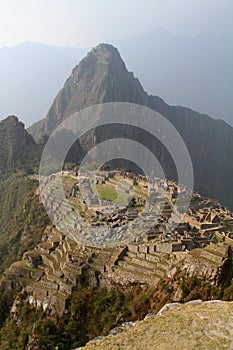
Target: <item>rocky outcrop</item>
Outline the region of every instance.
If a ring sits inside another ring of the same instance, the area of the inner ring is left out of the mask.
[[[14,171],[17,169],[25,169],[29,171],[32,167],[39,164],[39,147],[35,142],[31,135],[28,134],[24,127],[24,124],[19,121],[17,117],[13,116],[10,116],[0,122],[0,175],[5,173]]]

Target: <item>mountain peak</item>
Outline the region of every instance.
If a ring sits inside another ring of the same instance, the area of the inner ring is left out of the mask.
[[[22,168],[29,163],[33,163],[32,160],[35,154],[33,153],[38,147],[32,137],[27,132],[24,127],[24,125],[15,115],[10,115],[5,119],[0,122],[0,175],[9,172],[13,171],[17,168]],[[32,155],[30,156],[30,152]]]
[[[60,122],[78,111],[93,105],[108,102],[130,102],[144,105],[147,96],[138,80],[134,77],[133,73],[128,71],[125,64],[120,55],[119,51],[112,45],[102,43],[90,51],[87,55],[72,71],[64,86],[55,99],[45,119],[33,125],[29,130],[36,140],[40,138],[44,135],[50,135]]]
[[[3,120],[5,123],[13,123],[18,124],[19,122],[19,120],[17,116],[13,115],[10,115]]]
[[[71,76],[75,79],[75,83],[78,84],[81,80],[85,80],[85,85],[91,86],[98,80],[99,82],[104,79],[111,73],[117,72],[121,75],[127,72],[128,74],[125,64],[120,55],[119,51],[114,46],[110,44],[106,44],[102,43],[92,49],[86,56],[73,70]]]
[[[104,52],[102,53],[106,52],[105,53],[107,52],[113,54],[118,54],[116,55],[120,56],[118,49],[111,44],[106,43],[102,43],[97,46],[91,49],[93,50],[89,51],[92,53],[99,53]]]
[[[88,54],[87,57],[91,56],[95,56],[96,58],[100,60],[101,63],[106,63],[115,58],[116,59],[120,60],[123,62],[119,52],[117,48],[110,44],[106,44],[104,43],[100,44],[91,50]]]

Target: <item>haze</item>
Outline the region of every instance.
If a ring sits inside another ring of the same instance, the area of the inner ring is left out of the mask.
[[[9,114],[16,114],[28,125],[45,116],[50,104],[72,69],[86,53],[88,49],[102,42],[113,43],[118,47],[129,69],[134,71],[148,92],[159,95],[171,104],[182,104],[217,118],[223,118],[233,125],[233,75],[232,71],[233,57],[233,2],[229,0],[188,0],[148,0],[143,2],[128,0],[110,1],[78,0],[48,0],[20,0],[0,0],[0,47],[15,45],[24,42],[39,42],[51,45],[80,48],[85,49],[60,49],[48,46],[21,46],[0,49],[0,119]],[[25,98],[31,102],[25,108]]]
[[[218,34],[232,35],[232,16],[233,4],[231,0],[188,0],[148,0],[144,1],[126,0],[111,1],[105,0],[98,1],[94,0],[20,0],[0,0],[0,46],[14,44],[25,41],[37,41],[50,44],[69,46],[88,47],[96,45],[100,42],[131,37],[135,34],[149,32],[157,28],[162,27],[173,33],[178,33],[196,35],[202,31],[214,31]]]

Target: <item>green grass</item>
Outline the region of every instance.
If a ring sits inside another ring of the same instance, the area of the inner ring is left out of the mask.
[[[13,263],[13,266],[22,268],[27,270],[34,271],[42,271],[41,269],[28,266],[24,260],[20,261],[17,261]]]
[[[76,207],[80,212],[83,212],[83,209],[81,205],[79,204],[77,204]]]
[[[79,210],[77,211],[81,212],[79,213],[84,212],[82,206],[79,204],[74,203],[71,199],[69,202],[70,202],[70,205],[77,209]]]
[[[67,176],[63,176],[62,179],[63,189],[64,191],[68,191],[70,192],[72,188],[77,181],[77,179],[72,178],[74,177],[69,176],[65,175]]]
[[[99,196],[101,198],[105,200],[114,201],[117,199],[118,195],[117,191],[114,189],[106,185],[103,185],[99,184],[97,185],[92,187],[93,192]]]
[[[145,207],[143,206],[136,206],[136,209],[140,212],[142,212],[143,211]]]
[[[31,180],[37,180],[38,182],[39,178],[39,175],[35,174],[30,174],[32,175],[27,175],[27,177]]]

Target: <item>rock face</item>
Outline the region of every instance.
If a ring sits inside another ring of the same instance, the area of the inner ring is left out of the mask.
[[[16,116],[10,116],[4,120],[0,122],[0,174],[8,172],[15,170],[19,168],[25,168],[29,167],[35,163],[36,159],[39,160],[39,148],[32,137],[27,132],[24,128],[24,124],[20,122]],[[35,154],[38,156],[34,158]]]
[[[139,81],[127,69],[116,48],[106,44],[101,44],[92,50],[73,70],[71,75],[66,81],[64,86],[55,99],[46,117],[32,126],[29,131],[37,141],[44,135],[49,135],[61,121],[78,111],[92,105],[108,102],[131,102],[149,107],[165,116],[177,129],[183,138],[190,153],[194,167],[195,177],[195,189],[205,196],[216,198],[229,207],[233,209],[233,189],[232,185],[233,163],[233,128],[220,120],[216,120],[186,108],[168,105],[160,97],[148,95],[143,89]],[[142,143],[153,151],[163,168],[167,178],[175,178],[175,169],[167,151],[160,143],[141,130],[134,129],[130,130],[130,138]],[[109,138],[123,136],[125,131],[121,128],[107,128],[93,131],[90,141],[86,141],[92,148],[93,140],[97,143]]]

